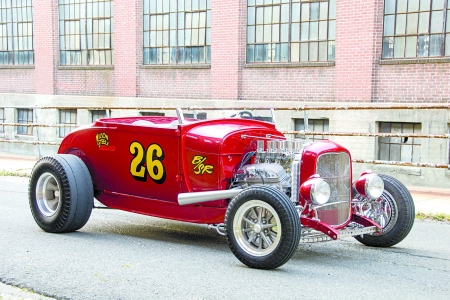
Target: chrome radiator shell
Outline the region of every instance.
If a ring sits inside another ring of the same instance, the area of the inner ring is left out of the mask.
[[[350,219],[351,195],[351,171],[350,158],[348,154],[344,152],[334,153],[333,152],[320,155],[317,160],[316,171],[321,177],[329,183],[331,191],[330,200],[322,207],[319,206],[315,207],[318,217],[321,221],[331,225],[337,226],[345,224]]]

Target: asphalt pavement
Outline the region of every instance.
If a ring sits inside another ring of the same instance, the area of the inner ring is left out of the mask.
[[[450,188],[442,188],[408,187],[415,202],[416,212],[426,213],[427,214],[445,214],[450,215]],[[34,165],[38,159],[37,157],[20,156],[16,155],[0,153],[0,174],[5,175],[25,176],[26,177],[30,175]],[[0,282],[0,299],[9,299],[13,300],[18,299],[24,299],[29,300],[41,299],[45,300],[52,299],[35,293],[32,291],[18,287],[11,286]]]

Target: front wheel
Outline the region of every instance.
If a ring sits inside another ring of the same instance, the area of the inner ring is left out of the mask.
[[[32,214],[36,222],[44,231],[56,233],[69,232],[77,230],[84,226],[90,217],[93,205],[93,183],[89,172],[86,166],[81,159],[73,155],[65,154],[42,157],[36,164],[33,169],[29,185],[29,201]]]
[[[249,267],[263,269],[274,269],[284,264],[291,258],[298,246],[301,232],[299,215],[294,205],[288,197],[280,191],[266,186],[258,186],[247,188],[236,196],[229,204],[225,217],[225,230],[229,246],[234,255],[243,263]]]
[[[355,236],[355,239],[368,246],[379,247],[390,247],[402,241],[409,233],[413,226],[415,215],[415,209],[413,200],[411,195],[404,185],[399,181],[391,176],[383,175],[379,175],[384,181],[385,190],[379,199],[363,204],[361,210],[364,215],[374,221],[382,227],[383,231],[379,233],[368,234],[360,236]]]

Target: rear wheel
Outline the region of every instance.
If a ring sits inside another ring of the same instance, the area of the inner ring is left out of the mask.
[[[379,199],[369,202],[363,205],[361,210],[364,215],[377,223],[383,228],[383,232],[363,235],[361,236],[355,236],[355,239],[368,246],[381,247],[390,247],[402,241],[409,233],[413,226],[415,215],[415,209],[413,200],[411,195],[404,185],[399,181],[391,176],[383,175],[378,175],[383,179],[384,183],[385,189],[382,195]]]
[[[262,186],[248,188],[236,196],[229,204],[225,218],[225,230],[229,247],[236,257],[243,263],[252,268],[267,269],[274,269],[284,264],[291,258],[298,246],[300,237],[301,228],[298,213],[290,199],[282,192],[273,188]]]
[[[29,185],[29,201],[32,214],[36,222],[44,231],[57,233],[74,231],[83,227],[89,219],[93,205],[93,186],[90,174],[86,166],[81,159],[73,155],[66,154],[43,157],[34,166]]]

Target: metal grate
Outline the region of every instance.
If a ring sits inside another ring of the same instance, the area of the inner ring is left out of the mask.
[[[350,174],[351,170],[350,165],[350,156],[346,153],[327,153],[320,156],[317,162],[317,173],[330,184],[331,194],[328,204],[337,203],[333,205],[328,205],[322,208],[317,209],[319,218],[323,221],[333,225],[340,225],[346,222],[350,215],[350,206],[351,178]]]

